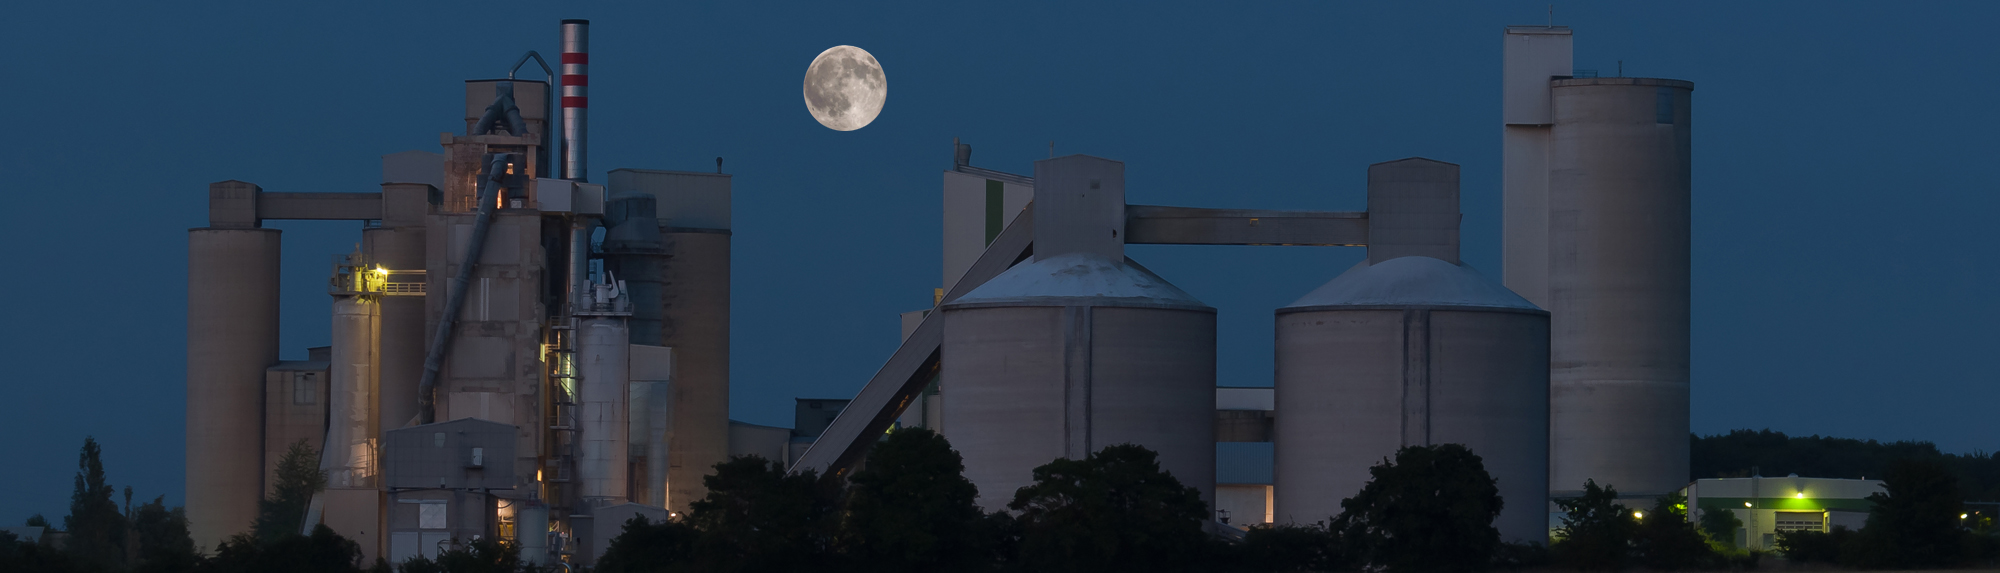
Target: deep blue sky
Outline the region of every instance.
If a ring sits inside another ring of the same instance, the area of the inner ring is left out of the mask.
[[[1503,25],[1546,23],[1546,1],[1452,3],[1135,3],[1117,6],[926,2],[865,6],[730,3],[722,10],[659,2],[621,5],[241,2],[230,4],[17,2],[0,17],[0,43],[15,63],[0,92],[8,116],[0,160],[8,197],[11,267],[6,413],[0,416],[0,523],[65,512],[78,444],[89,434],[103,442],[111,481],[179,504],[183,482],[186,228],[206,225],[206,183],[241,178],[273,191],[374,191],[380,154],[437,147],[438,132],[461,130],[461,79],[499,76],[526,49],[554,52],[558,18],[594,19],[592,176],[617,167],[707,170],[720,155],[735,178],[733,418],[789,426],[792,396],[849,397],[897,344],[896,312],[926,307],[938,277],[939,182],[955,136],[975,145],[974,164],[1027,174],[1048,148],[1126,161],[1132,203],[1360,211],[1366,164],[1419,155],[1463,165],[1464,258],[1496,278],[1499,270],[1499,47]],[[2000,34],[2000,5],[1985,3],[1563,3],[1554,20],[1576,28],[1577,68],[1695,81],[1693,429],[1761,428],[1862,438],[1933,440],[1948,451],[2000,450],[1992,419],[2000,328],[2000,245],[1988,229],[2000,207]],[[1221,311],[1221,384],[1268,385],[1271,371],[1271,313],[1358,260],[1357,249],[1137,246],[1131,255]],[[884,63],[892,92],[881,118],[859,132],[830,132],[808,117],[799,89],[811,57],[838,43],[864,47]],[[283,354],[328,343],[325,257],[359,241],[355,223],[286,223]]]

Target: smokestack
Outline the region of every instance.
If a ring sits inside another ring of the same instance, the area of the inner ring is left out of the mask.
[[[589,20],[567,19],[561,22],[561,56],[560,71],[561,98],[560,102],[563,126],[563,156],[560,178],[586,182],[588,71]]]

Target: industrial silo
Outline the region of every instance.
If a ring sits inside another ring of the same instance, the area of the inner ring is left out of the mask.
[[[1393,456],[1400,447],[1458,443],[1480,455],[1488,472],[1496,479],[1505,507],[1495,524],[1505,540],[1546,542],[1549,314],[1466,266],[1426,256],[1405,256],[1375,263],[1363,262],[1276,313],[1276,377],[1274,518],[1279,522],[1311,524],[1340,514],[1342,500],[1358,493],[1370,478],[1369,467]]]
[[[952,382],[943,396],[943,432],[964,458],[966,476],[979,488],[979,504],[987,510],[1003,509],[1017,489],[1032,483],[1032,469],[1060,458],[1080,459],[1107,446],[1131,442],[1158,452],[1161,466],[1212,504],[1215,469],[1213,422],[1215,365],[1215,311],[1123,255],[1123,164],[1099,158],[1071,156],[1036,162],[1035,255],[957,299],[943,303],[942,378]]]
[[[669,509],[686,513],[690,503],[707,495],[702,477],[712,474],[715,465],[728,460],[732,224],[731,213],[731,178],[728,174],[632,169],[616,169],[609,172],[607,190],[618,195],[636,191],[656,197],[657,219],[666,255],[660,269],[660,341],[651,343],[634,338],[634,343],[653,344],[674,348],[672,415],[667,483]]]
[[[186,491],[190,531],[197,543],[212,548],[229,535],[246,530],[257,515],[257,504],[263,491],[263,388],[266,368],[278,362],[280,230],[248,227],[240,228],[198,228],[189,230],[186,438],[187,446]],[[211,185],[211,194],[231,193],[254,197],[256,186],[232,181]]]
[[[580,320],[577,335],[577,368],[580,375],[576,391],[578,418],[577,473],[580,495],[587,506],[601,507],[624,502],[628,491],[627,398],[631,348],[627,319],[631,314],[631,305],[615,283],[607,280],[607,284],[592,284],[588,299],[574,312]]]
[[[1643,78],[1577,78],[1552,81],[1553,122],[1548,163],[1548,309],[1552,314],[1552,487],[1558,492],[1580,490],[1587,478],[1636,497],[1652,497],[1682,488],[1689,477],[1690,243],[1690,82]]]

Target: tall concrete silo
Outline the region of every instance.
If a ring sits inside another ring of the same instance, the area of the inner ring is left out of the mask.
[[[1691,156],[1689,110],[1691,82],[1643,78],[1577,78],[1552,81],[1554,122],[1549,160],[1549,309],[1553,316],[1552,401],[1553,444],[1552,483],[1558,491],[1580,489],[1586,478],[1617,487],[1622,493],[1651,497],[1684,487],[1689,474],[1690,250]]]
[[[1340,514],[1342,499],[1356,495],[1370,478],[1368,469],[1403,447],[1457,443],[1477,453],[1501,490],[1505,508],[1495,524],[1506,540],[1547,542],[1548,314],[1466,266],[1423,256],[1405,256],[1375,264],[1363,263],[1276,313],[1275,516],[1278,522],[1312,523]]]
[[[1458,261],[1459,166],[1425,159],[1408,159],[1369,166],[1368,188],[1368,259],[1276,313],[1275,455],[1274,520],[1308,524],[1340,514],[1342,500],[1358,493],[1370,478],[1368,469],[1403,447],[1457,443],[1479,455],[1500,489],[1505,508],[1495,523],[1506,540],[1546,542],[1549,314]]]
[[[263,389],[266,368],[278,361],[280,231],[255,227],[253,222],[236,227],[209,227],[189,230],[186,494],[191,533],[197,544],[213,548],[229,535],[246,530],[255,518],[263,489]],[[255,185],[233,181],[212,184],[210,193],[251,197],[258,191]]]
[[[1505,285],[1551,312],[1551,489],[1557,495],[1573,495],[1590,479],[1636,498],[1653,497],[1682,487],[1688,478],[1691,145],[1690,110],[1692,83],[1677,80],[1596,76],[1589,71],[1572,71],[1570,30],[1562,27],[1509,27],[1505,34],[1503,182],[1505,221]]]
[[[1214,450],[1215,311],[1123,255],[1124,184],[1122,163],[1088,156],[1070,156],[1036,162],[1035,256],[943,306],[942,378],[951,381],[951,390],[943,393],[943,431],[964,458],[965,474],[980,490],[979,504],[988,510],[1003,509],[1017,489],[1032,483],[1032,469],[1059,458],[1080,459],[1106,446],[1133,442],[1158,452],[1161,466],[1213,504]]]
[[[701,479],[728,458],[729,368],[730,355],[731,179],[728,174],[630,169],[615,169],[608,174],[609,193],[643,192],[657,197],[657,213],[667,257],[661,276],[661,340],[654,344],[674,348],[671,436],[669,440],[668,508],[685,514],[692,502],[707,496]]]

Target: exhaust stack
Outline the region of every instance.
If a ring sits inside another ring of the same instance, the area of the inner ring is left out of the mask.
[[[588,71],[589,20],[567,19],[561,22],[561,74],[560,78],[563,150],[560,178],[586,182]]]

